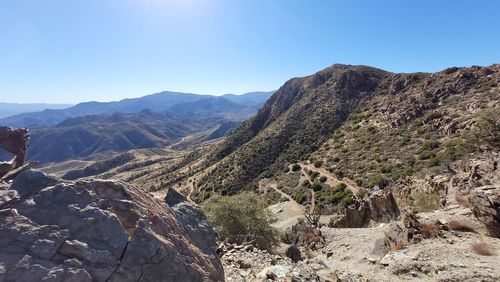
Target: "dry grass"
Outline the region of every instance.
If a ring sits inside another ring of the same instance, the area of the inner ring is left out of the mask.
[[[480,255],[486,256],[490,256],[494,255],[494,252],[493,247],[488,244],[484,242],[477,242],[479,243],[475,243],[471,244],[471,250]]]
[[[424,236],[425,238],[429,238],[438,236],[439,232],[439,229],[437,225],[433,224],[420,223],[419,225],[419,229]]]
[[[454,221],[450,221],[447,225],[449,230],[451,230],[463,232],[471,232],[476,233],[475,229],[469,224],[464,222]]]
[[[460,206],[467,208],[471,208],[471,204],[468,198],[469,197],[463,196],[456,195],[455,199]]]
[[[393,249],[393,250],[397,251],[402,249],[405,248],[405,243],[401,241],[398,241],[394,244]]]

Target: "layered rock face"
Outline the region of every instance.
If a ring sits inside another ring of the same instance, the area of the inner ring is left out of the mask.
[[[168,206],[139,189],[121,182],[97,180],[70,182],[51,177],[35,170],[26,170],[18,175],[10,186],[3,183],[4,195],[0,204],[0,281],[216,281],[224,281],[224,275],[222,265],[215,253],[215,247],[212,240],[192,240],[214,232],[207,225],[203,225],[203,218],[192,219],[188,217],[200,215],[194,212],[184,215],[187,222],[197,222],[205,227],[203,234],[197,234],[201,230],[185,225]]]

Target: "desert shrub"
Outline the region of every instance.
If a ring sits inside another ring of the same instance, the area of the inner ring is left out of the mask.
[[[438,226],[434,224],[420,223],[419,225],[419,229],[424,237],[427,238],[435,237],[439,234],[439,230]]]
[[[480,255],[486,256],[490,256],[494,255],[493,247],[488,244],[485,242],[477,242],[479,243],[475,243],[471,244],[471,247],[472,251]]]
[[[477,150],[477,144],[474,144],[472,139],[455,138],[450,140],[445,143],[445,150],[439,153],[437,157],[440,161],[449,162],[458,160],[462,159],[466,156],[469,155]]]
[[[500,110],[496,109],[486,111],[480,116],[475,132],[476,137],[480,140],[496,148],[500,148]]]
[[[340,161],[340,157],[336,156],[332,158],[331,161],[334,162],[339,162]]]
[[[271,246],[275,246],[278,242],[278,231],[271,225],[275,220],[271,212],[266,209],[266,203],[255,194],[250,192],[244,192],[239,194],[231,196],[214,196],[207,200],[202,206],[217,233],[222,240],[234,235],[254,235],[263,237]]]
[[[322,183],[325,183],[327,181],[327,177],[323,175],[319,177],[319,181]]]
[[[373,175],[368,179],[367,186],[370,188],[377,186],[381,188],[382,188],[386,187],[389,183],[389,179],[380,174],[377,174]]]
[[[377,130],[374,126],[371,125],[367,127],[367,132],[370,134],[375,134]]]
[[[319,176],[319,172],[315,171],[310,171],[310,172],[309,174],[312,179],[314,179]]]
[[[360,188],[357,193],[356,196],[359,198],[364,198],[366,194],[367,195],[368,194],[368,190],[363,188]]]
[[[315,180],[312,184],[312,189],[316,192],[321,191],[323,188],[322,183],[320,183],[320,182],[316,180],[316,182]]]
[[[343,178],[345,174],[344,170],[340,168],[335,168],[333,172],[337,178]]]
[[[305,187],[310,188],[312,185],[310,180],[306,179],[302,181],[300,185],[303,187]]]
[[[294,163],[291,168],[291,170],[295,172],[296,171],[300,170],[301,168],[301,166],[299,164],[295,163]]]
[[[350,190],[346,189],[347,187],[345,183],[340,183],[333,187],[328,186],[330,185],[323,184],[323,190],[316,192],[318,200],[322,203],[331,204],[337,206],[338,209],[341,209],[347,205],[351,202],[353,198],[353,194]]]
[[[438,166],[440,162],[439,158],[433,157],[435,158],[431,158],[428,163],[428,167],[433,167]]]
[[[432,158],[435,157],[435,153],[431,151],[425,150],[423,151],[419,154],[419,159],[422,160],[427,160]]]
[[[447,225],[448,229],[451,230],[463,232],[471,232],[475,233],[476,232],[473,227],[469,224],[465,222],[454,221],[450,221]]]
[[[317,168],[321,167],[323,165],[323,161],[321,160],[318,160],[314,161],[314,166]]]
[[[297,203],[302,204],[306,202],[308,197],[307,196],[304,191],[300,191],[293,194],[292,197]]]
[[[392,170],[392,166],[389,164],[384,163],[379,165],[379,171],[382,173],[390,173]]]
[[[439,147],[439,141],[435,140],[428,140],[424,142],[423,141],[422,147],[421,145],[422,150],[433,150]]]

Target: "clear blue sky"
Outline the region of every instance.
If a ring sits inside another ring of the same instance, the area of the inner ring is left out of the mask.
[[[462,0],[366,1],[350,0],[159,0],[19,0],[0,2],[0,102],[43,102],[72,103],[91,100],[107,101],[140,96],[164,90],[212,94],[235,93],[276,89],[291,77],[308,75],[334,63],[361,64],[373,66],[396,72],[435,71],[451,66],[487,65],[500,62],[500,1]]]

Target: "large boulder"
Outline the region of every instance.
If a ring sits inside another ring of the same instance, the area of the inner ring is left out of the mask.
[[[0,207],[0,281],[224,281],[223,269],[219,259],[193,241],[174,212],[160,200],[155,199],[142,190],[124,183],[115,181],[93,180],[65,182],[35,171],[24,171],[14,181],[15,197],[4,197],[4,202]]]
[[[500,238],[500,186],[483,186],[485,187],[480,187],[474,190],[471,197],[471,207],[474,214],[478,220],[484,224],[489,234],[494,237]]]
[[[349,205],[340,212],[336,214],[334,214],[329,223],[329,226],[335,228],[353,228],[366,227],[370,221],[383,222],[388,222],[398,218],[400,213],[398,206],[390,189],[383,190],[379,189],[376,189],[362,199],[355,199],[354,202]]]
[[[368,223],[370,219],[369,206],[362,200],[356,200],[340,212],[333,215],[328,225],[333,228],[354,228],[365,227]]]

